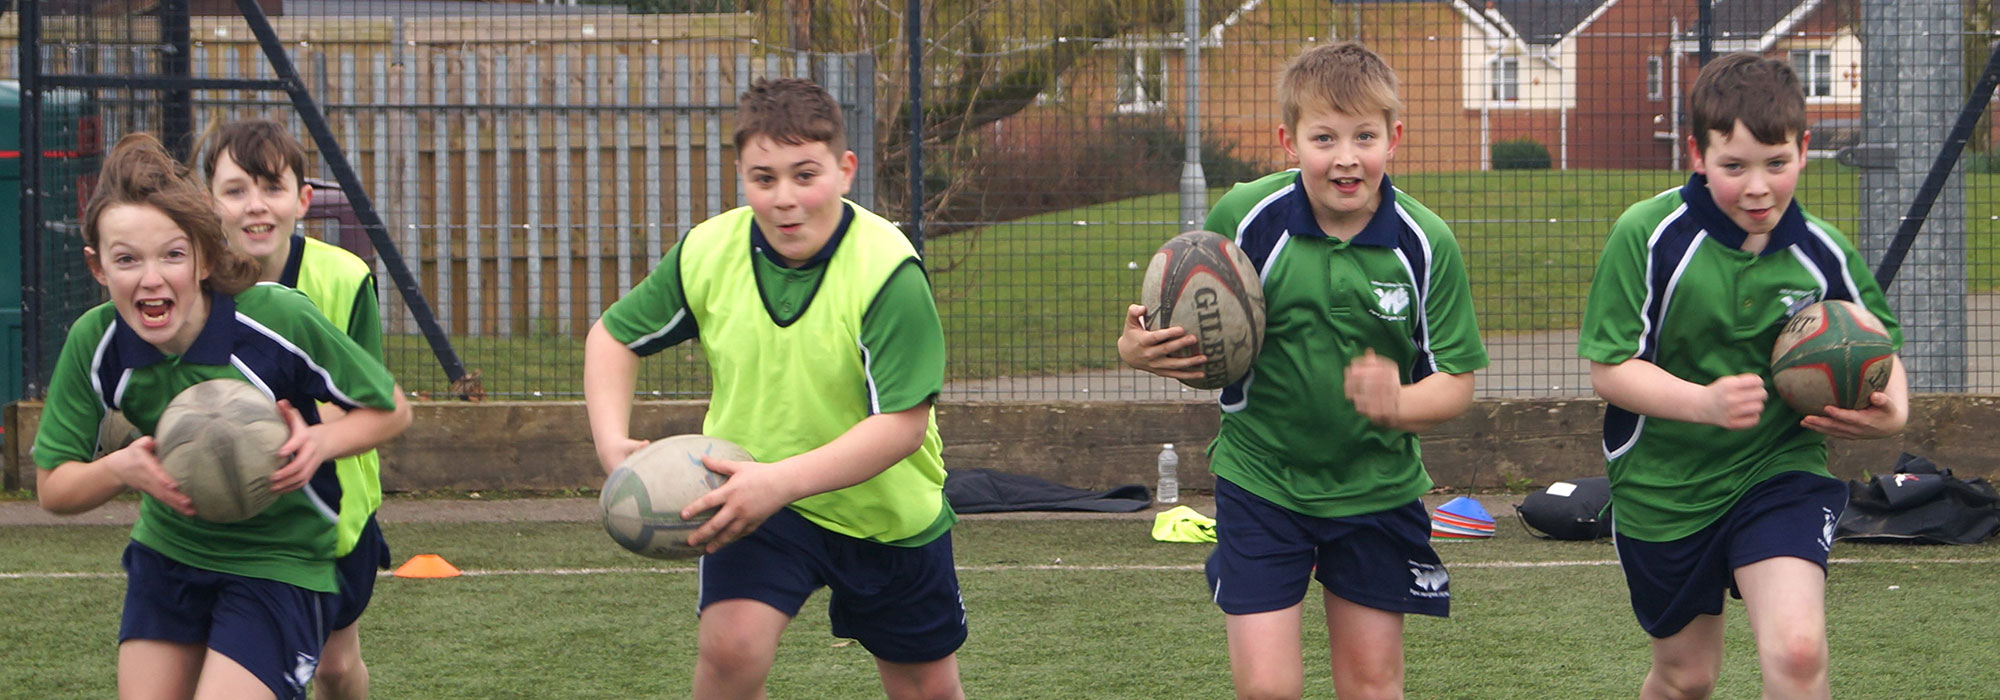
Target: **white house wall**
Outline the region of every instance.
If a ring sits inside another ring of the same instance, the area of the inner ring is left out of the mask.
[[[1461,40],[1462,100],[1464,109],[1523,110],[1553,110],[1575,107],[1576,93],[1574,65],[1576,61],[1576,37],[1570,36],[1557,43],[1549,57],[1543,57],[1543,48],[1530,45],[1527,54],[1521,53],[1519,42],[1489,36],[1477,25],[1465,21],[1461,26]],[[1517,101],[1489,101],[1491,82],[1489,60],[1497,56],[1512,56],[1518,59],[1520,81]]]

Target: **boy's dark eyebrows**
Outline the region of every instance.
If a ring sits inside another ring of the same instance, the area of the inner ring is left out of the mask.
[[[807,158],[790,163],[788,167],[793,170],[797,170],[809,166],[817,166],[821,164],[817,159]],[[776,172],[779,168],[769,165],[753,165],[748,168],[751,172],[766,171]]]

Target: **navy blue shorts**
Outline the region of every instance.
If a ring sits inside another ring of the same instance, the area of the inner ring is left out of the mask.
[[[1338,518],[1320,518],[1299,514],[1262,498],[1222,478],[1215,479],[1217,545],[1205,566],[1213,601],[1227,614],[1245,615],[1284,609],[1300,603],[1314,577],[1332,594],[1355,604],[1391,612],[1446,617],[1449,611],[1449,575],[1429,541],[1430,518],[1421,501],[1374,513]]]
[[[1649,635],[1663,639],[1675,635],[1699,615],[1723,613],[1725,592],[1740,599],[1733,572],[1740,567],[1776,557],[1796,557],[1826,567],[1836,523],[1847,505],[1847,488],[1840,480],[1804,472],[1785,472],[1754,486],[1724,516],[1700,531],[1683,539],[1656,543],[1615,536],[1615,543],[1637,619]]]
[[[330,628],[325,623],[325,613],[332,596],[276,581],[215,572],[182,564],[133,541],[122,556],[128,584],[118,641],[139,639],[203,645],[233,660],[254,674],[281,700],[303,698]]]
[[[329,616],[329,630],[341,630],[353,625],[358,621],[370,602],[377,578],[377,572],[392,567],[392,556],[375,517],[371,514],[361,532],[353,550],[336,561],[337,574],[340,581],[340,592],[334,597]]]
[[[788,508],[780,510],[749,536],[699,559],[701,610],[720,600],[752,598],[794,617],[812,593],[823,586],[830,588],[829,614],[834,636],[856,639],[877,658],[896,663],[924,663],[954,654],[967,638],[966,616],[955,570],[949,532],[921,547],[899,547],[853,538],[826,530]]]

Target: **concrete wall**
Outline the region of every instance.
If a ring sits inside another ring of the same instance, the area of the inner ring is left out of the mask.
[[[1091,403],[945,405],[938,412],[948,468],[985,468],[1031,475],[1073,486],[1097,489],[1129,483],[1151,484],[1159,444],[1172,441],[1181,451],[1183,488],[1206,489],[1213,485],[1201,449],[1217,430],[1218,413],[1206,403]],[[384,448],[384,487],[391,490],[551,490],[601,486],[581,402],[417,403],[414,427]],[[1462,488],[1495,488],[1523,478],[1537,484],[1603,472],[1598,440],[1603,403],[1594,400],[1478,401],[1467,415],[1427,433],[1423,450],[1430,473],[1439,484]],[[1921,454],[1965,477],[2000,475],[2000,397],[1928,395],[1915,398],[1908,430],[1893,440],[1834,443],[1831,469],[1841,479],[1890,470],[1899,451]],[[40,413],[40,404],[23,402],[6,410],[6,465],[0,469],[8,488],[32,488],[36,471],[26,457]],[[648,402],[634,407],[634,434],[658,436],[699,431],[704,402]]]

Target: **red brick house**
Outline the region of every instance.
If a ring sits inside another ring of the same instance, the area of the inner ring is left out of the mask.
[[[1685,113],[1683,96],[1699,70],[1696,3],[1625,0],[1492,0],[1475,9],[1468,0],[1453,0],[1466,19],[1464,109],[1482,120],[1482,144],[1527,137],[1548,146],[1555,168],[1680,168],[1685,155],[1673,146],[1687,135],[1677,115]],[[1809,117],[1819,128],[1815,145],[1833,147],[1852,140],[1851,130],[1860,105],[1860,46],[1853,29],[1857,13],[1853,0],[1716,0],[1711,9],[1712,48],[1717,53],[1752,51],[1792,61],[1807,89]]]

